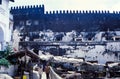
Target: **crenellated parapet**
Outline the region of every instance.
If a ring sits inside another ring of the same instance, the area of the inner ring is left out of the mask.
[[[120,11],[115,11],[111,12],[108,10],[75,10],[77,11],[73,10],[74,11],[70,10],[58,10],[60,11],[57,10],[55,11],[46,11],[45,14],[120,14]]]
[[[113,11],[113,14],[120,14],[120,11]]]
[[[11,7],[11,13],[14,14],[19,15],[22,14],[20,15],[29,14],[44,14],[44,5],[29,5],[27,6],[21,6]]]
[[[109,28],[113,30],[115,29],[119,30],[120,28],[120,22],[119,24],[120,18],[119,20],[120,15],[120,11],[114,11],[112,12],[108,10],[62,10],[46,11],[45,13],[45,10],[44,5],[31,5],[27,6],[22,6],[12,7],[11,10],[12,15],[13,13],[14,19],[14,26],[17,27],[21,27],[23,25],[30,26],[29,31],[36,31],[41,30],[50,29],[57,32],[62,31],[68,32],[74,29],[74,30],[81,31],[99,31],[99,30],[103,31],[107,31],[108,29]]]
[[[30,5],[26,6],[20,6],[12,7],[11,9],[11,13],[14,14],[18,15],[31,14],[111,14],[109,13],[114,14],[120,14],[120,11],[115,11],[111,12],[106,10],[62,10],[50,11],[46,11],[45,13],[45,10],[44,5]]]

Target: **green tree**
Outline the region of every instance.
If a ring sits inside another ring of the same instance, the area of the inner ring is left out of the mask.
[[[9,44],[5,47],[7,48],[3,51],[0,51],[0,65],[8,67],[10,64],[10,62],[5,58],[7,58],[9,54],[10,56],[13,52],[12,48]]]

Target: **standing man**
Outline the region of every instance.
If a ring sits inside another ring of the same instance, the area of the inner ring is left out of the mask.
[[[50,70],[50,67],[48,63],[45,68],[46,75],[47,79],[51,79],[49,77]]]

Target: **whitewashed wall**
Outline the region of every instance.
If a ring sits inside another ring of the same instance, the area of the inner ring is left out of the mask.
[[[0,41],[1,43],[2,41],[2,44],[0,43],[2,45],[3,45],[4,48],[6,42],[10,42],[11,38],[12,32],[11,33],[12,28],[10,28],[9,23],[9,0],[2,0],[2,3],[0,5],[0,39],[3,39],[1,40]],[[1,48],[0,47],[0,49],[1,49]]]

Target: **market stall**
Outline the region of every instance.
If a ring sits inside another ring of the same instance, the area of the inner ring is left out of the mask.
[[[14,64],[15,68],[15,75],[14,76],[20,77],[20,78],[25,76],[23,75],[26,75],[30,77],[32,78],[30,79],[34,79],[33,76],[33,70],[35,66],[36,65],[41,63],[39,63],[40,59],[39,56],[32,51],[27,49],[26,50],[22,50],[12,54],[7,57],[7,59],[11,62],[9,63]]]

